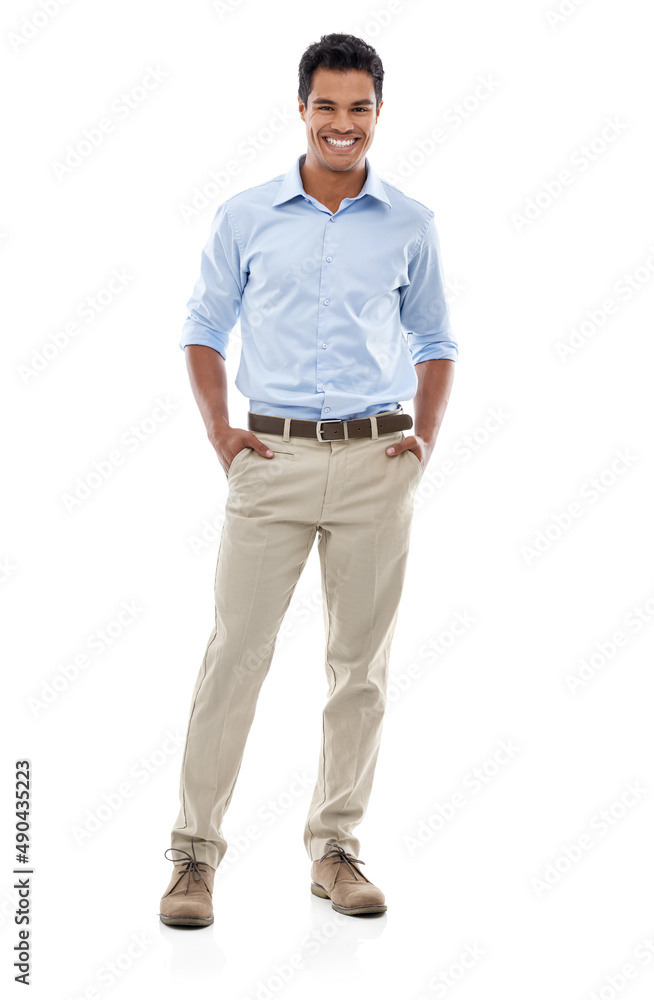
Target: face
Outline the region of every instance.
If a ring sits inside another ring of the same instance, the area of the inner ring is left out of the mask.
[[[315,160],[329,170],[342,171],[351,169],[358,163],[363,161],[373,141],[375,128],[383,102],[375,109],[374,83],[370,74],[362,70],[337,71],[321,67],[314,72],[311,91],[308,97],[306,107],[298,98],[300,114],[306,125],[308,146],[307,161]],[[336,144],[330,143],[327,137],[337,140]],[[339,141],[348,145],[338,145]]]

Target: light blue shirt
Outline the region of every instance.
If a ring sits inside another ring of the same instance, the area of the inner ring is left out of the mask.
[[[309,419],[349,419],[394,409],[414,397],[417,387],[416,362],[441,358],[457,360],[458,350],[446,303],[439,240],[432,210],[378,177],[366,159],[367,177],[357,197],[343,199],[335,214],[303,190],[300,168],[307,154],[302,154],[287,173],[232,195],[217,208],[201,258],[200,274],[189,302],[180,347],[195,344],[210,346],[225,358],[230,334],[240,317],[241,352],[235,385],[248,400],[251,412]]]

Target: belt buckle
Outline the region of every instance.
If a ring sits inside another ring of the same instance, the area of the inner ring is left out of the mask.
[[[320,420],[316,422],[316,431],[317,439],[322,443],[324,443],[324,439],[321,437],[322,429],[321,424],[331,422],[336,422],[341,423],[341,420],[337,418],[333,419],[327,420]]]

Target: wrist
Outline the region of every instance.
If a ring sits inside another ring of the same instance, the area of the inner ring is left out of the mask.
[[[231,429],[229,422],[225,417],[216,417],[207,422],[206,428],[208,437],[211,442],[218,440],[225,434],[225,432]]]
[[[425,446],[431,450],[434,446],[436,442],[438,432],[437,429],[433,428],[429,430],[423,427],[414,427],[414,435],[419,438],[424,442]]]

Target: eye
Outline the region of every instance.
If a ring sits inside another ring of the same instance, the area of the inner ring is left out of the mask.
[[[332,110],[332,106],[321,106],[317,109],[320,110]],[[358,108],[354,108],[354,110],[360,110],[365,112],[369,110],[368,108],[364,107],[356,107]]]

